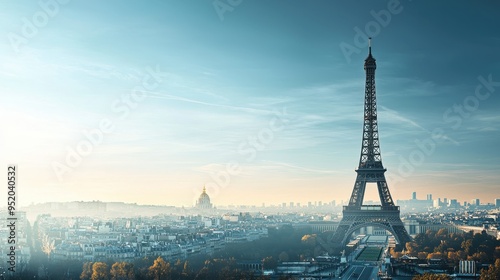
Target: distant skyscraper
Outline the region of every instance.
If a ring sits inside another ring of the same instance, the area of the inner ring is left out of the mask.
[[[447,206],[452,207],[456,207],[460,206],[457,200],[458,199],[450,199],[449,201],[449,205]]]
[[[439,198],[433,201],[433,207],[437,208],[441,206],[442,206],[441,199]]]
[[[432,201],[433,199],[432,198],[432,194],[427,194],[427,199],[428,201]]]
[[[475,206],[479,206],[480,204],[480,199],[476,198],[477,199],[472,199],[471,201],[471,205]]]
[[[416,192],[413,192],[412,195],[412,199],[415,200],[417,199],[416,194]]]
[[[496,207],[500,207],[500,199],[498,198],[496,199],[495,200],[495,205]]]

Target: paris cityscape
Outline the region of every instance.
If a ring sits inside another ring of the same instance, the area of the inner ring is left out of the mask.
[[[473,5],[466,1],[435,3],[428,1],[275,1],[215,0],[191,1],[92,1],[44,0],[1,3],[0,82],[2,86],[0,113],[4,115],[0,143],[6,179],[0,211],[0,279],[340,279],[347,280],[500,279],[500,184],[497,142],[500,137],[500,63],[499,3],[487,1]]]

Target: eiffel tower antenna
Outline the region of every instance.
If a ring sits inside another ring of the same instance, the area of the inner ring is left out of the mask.
[[[345,246],[353,233],[363,227],[372,226],[382,228],[390,232],[395,238],[399,249],[404,248],[405,244],[411,240],[400,218],[400,211],[399,207],[395,205],[389,190],[384,173],[387,172],[382,163],[378,128],[377,107],[375,81],[376,59],[372,56],[371,47],[371,38],[369,38],[368,45],[369,49],[368,56],[365,60],[364,67],[366,74],[362,141],[360,158],[358,167],[356,170],[357,175],[353,190],[348,205],[343,207],[343,217],[329,243]],[[374,183],[377,188],[381,204],[379,205],[364,205],[363,202],[367,183]]]

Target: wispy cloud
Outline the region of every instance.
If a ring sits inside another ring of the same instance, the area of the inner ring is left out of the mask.
[[[266,114],[272,113],[272,111],[242,106],[237,106],[221,104],[208,102],[187,98],[166,93],[156,92],[151,92],[151,97],[153,98],[169,100],[174,100],[184,102],[191,103],[208,106],[217,107],[233,110],[241,111],[249,113],[253,113]]]
[[[296,165],[291,164],[283,162],[265,161],[263,162],[272,166],[279,167],[283,167],[292,172],[300,171],[300,172],[320,174],[339,174],[344,173],[344,170],[329,170],[313,168]]]
[[[389,109],[388,107],[379,105],[378,108],[383,110],[380,110],[380,114],[384,116],[384,122],[390,122],[406,126],[406,127],[410,127],[417,128],[424,131],[429,131],[423,127],[415,121],[410,119],[399,112],[395,110]]]

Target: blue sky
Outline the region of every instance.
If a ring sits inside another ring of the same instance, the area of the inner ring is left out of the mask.
[[[497,12],[500,6],[496,1],[484,1],[474,6],[467,1],[440,2],[424,1],[189,1],[42,1],[38,2],[18,1],[0,2],[0,69],[1,161],[4,166],[13,163],[19,166],[19,199],[23,204],[50,201],[96,200],[191,206],[205,184],[215,205],[242,204],[276,204],[284,202],[345,201],[350,198],[360,154],[364,84],[363,62],[367,54],[366,36],[372,36],[373,54],[377,61],[376,77],[382,157],[393,199],[408,199],[414,190],[420,200],[428,193],[461,201],[479,198],[486,203],[500,197],[499,185],[500,91],[500,33]],[[368,188],[367,198],[375,198],[374,188]]]

